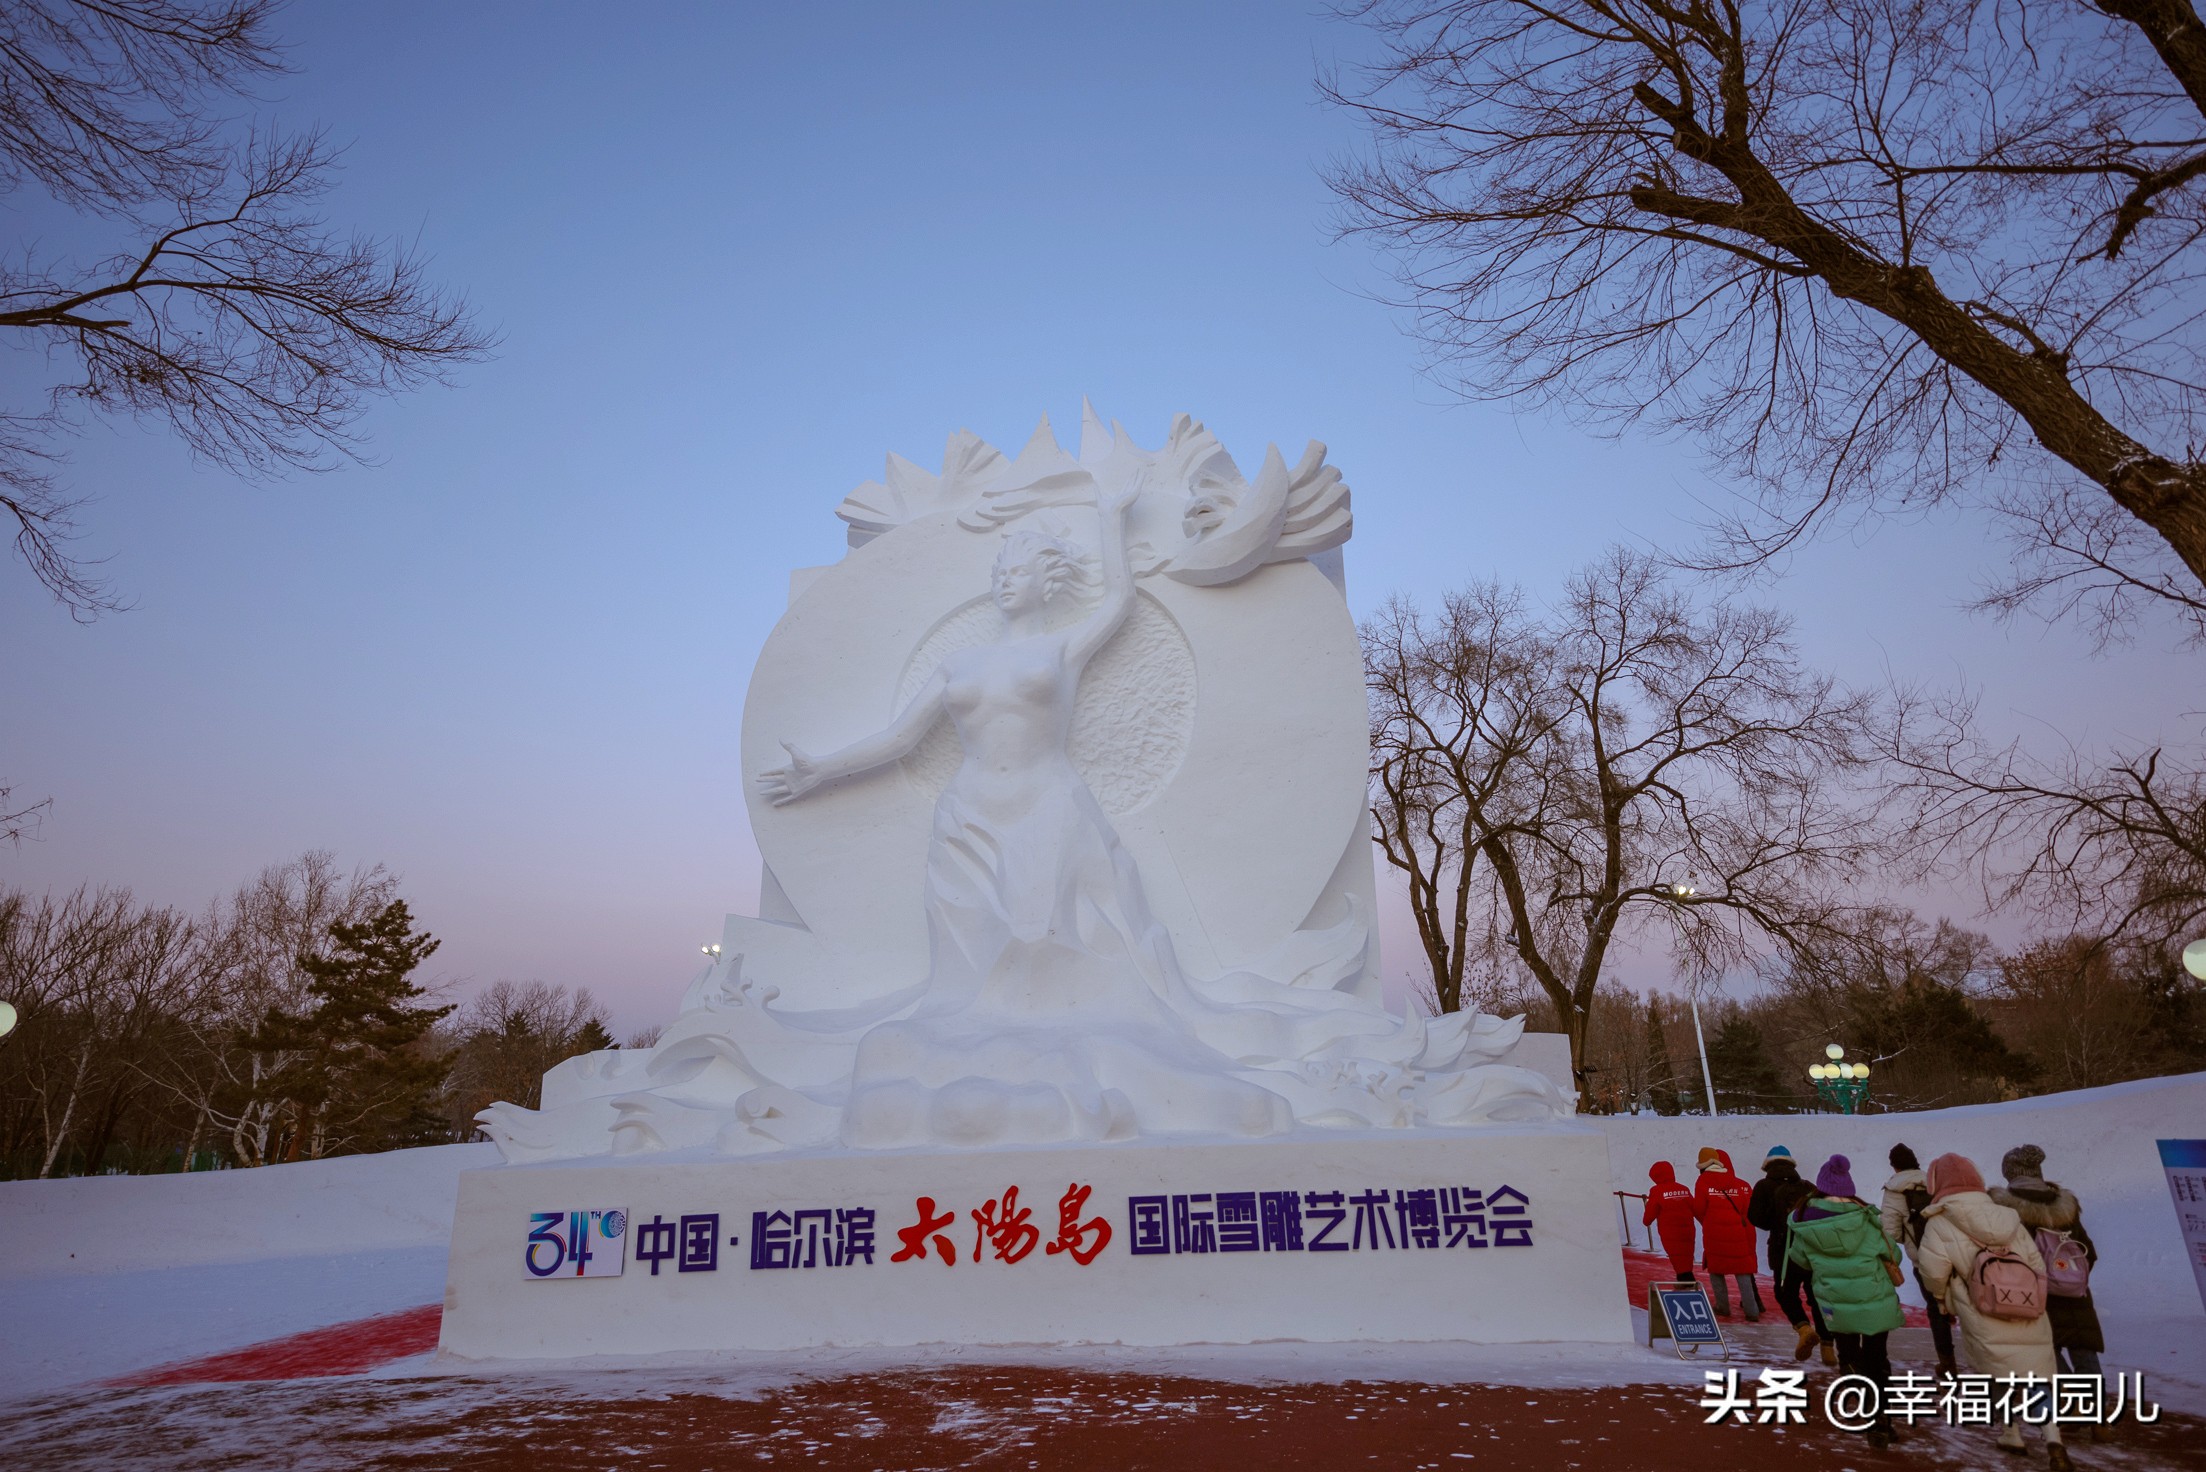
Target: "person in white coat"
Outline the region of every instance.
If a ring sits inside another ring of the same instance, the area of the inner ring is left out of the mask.
[[[1951,1317],[1943,1312],[1937,1299],[1924,1283],[1917,1259],[1919,1239],[1930,1198],[1926,1175],[1911,1147],[1903,1143],[1894,1145],[1887,1156],[1894,1174],[1882,1185],[1880,1220],[1885,1235],[1903,1249],[1924,1298],[1940,1376],[1951,1376],[1957,1372]]]
[[[2029,1319],[1998,1318],[1976,1309],[1969,1278],[1982,1251],[2002,1248],[2042,1275],[2045,1266],[2032,1234],[2014,1211],[1991,1200],[1978,1167],[1959,1154],[1937,1156],[1926,1173],[1933,1203],[1923,1212],[1925,1222],[1915,1256],[1925,1287],[1957,1321],[1963,1354],[1974,1372],[1995,1376],[2036,1374],[2048,1384],[2058,1371],[2051,1321],[2044,1313]],[[2048,1419],[2043,1427],[2051,1472],[2070,1472],[2072,1465],[2057,1423]],[[1997,1442],[2003,1450],[2020,1453],[2024,1446],[2022,1424],[2006,1413]]]

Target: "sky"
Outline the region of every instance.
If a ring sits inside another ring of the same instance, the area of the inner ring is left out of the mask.
[[[676,6],[475,3],[296,6],[281,22],[294,72],[263,88],[262,121],[323,128],[348,151],[325,211],[333,224],[408,241],[501,339],[451,386],[378,403],[362,422],[371,464],[257,484],[198,466],[158,426],[94,425],[72,443],[66,483],[88,497],[82,544],[132,608],[77,624],[14,563],[0,569],[0,782],[53,801],[35,840],[0,851],[0,886],[42,891],[102,882],[193,909],[308,848],[398,871],[419,920],[445,942],[430,966],[460,996],[501,977],[590,987],[623,1033],[667,1020],[724,912],[752,910],[759,876],[735,762],[748,671],[785,602],[788,571],[842,554],[835,503],[897,451],[931,468],[958,427],[1015,450],[1046,412],[1071,441],[1084,395],[1150,445],[1183,410],[1208,423],[1243,465],[1323,439],[1354,490],[1353,610],[1497,575],[1543,597],[1611,542],[1681,547],[1726,486],[1685,442],[1600,437],[1554,413],[1456,400],[1427,376],[1368,246],[1334,239],[1324,167],[1360,147],[1355,121],[1318,103],[1313,78],[1369,46],[1355,26],[1291,4]],[[1806,659],[1849,680],[1967,681],[1996,728],[2090,746],[2159,740],[2198,706],[2199,660],[2154,637],[2097,658],[2077,634],[1962,612],[2001,555],[1984,521],[1953,511],[1817,543],[1758,596],[1795,614]],[[122,241],[4,197],[16,238],[96,255]],[[0,386],[22,395],[40,367],[18,355]],[[1398,978],[1415,958],[1396,943],[1385,965]],[[1965,919],[1968,894],[1932,898]]]

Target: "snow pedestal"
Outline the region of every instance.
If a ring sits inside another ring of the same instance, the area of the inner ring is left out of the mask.
[[[849,1346],[1253,1343],[1264,1341],[1626,1342],[1631,1328],[1614,1228],[1605,1136],[1589,1127],[1560,1124],[1470,1131],[1374,1132],[1241,1143],[1143,1143],[1087,1148],[821,1155],[750,1160],[654,1158],[471,1170],[460,1181],[441,1340],[444,1355],[473,1358],[541,1358]],[[587,1261],[570,1250],[577,1226],[587,1239]]]

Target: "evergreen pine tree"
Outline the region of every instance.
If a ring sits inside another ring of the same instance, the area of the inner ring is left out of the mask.
[[[1676,1072],[1670,1058],[1665,1031],[1656,999],[1650,995],[1647,1004],[1645,1043],[1645,1073],[1650,1101],[1659,1114],[1672,1117],[1681,1113],[1682,1105]]]
[[[585,1021],[570,1041],[568,1051],[570,1056],[611,1049],[616,1046],[614,1040],[602,1022],[594,1016]]]
[[[1779,1110],[1794,1101],[1770,1058],[1759,1026],[1743,1010],[1726,1017],[1708,1044],[1709,1068],[1726,1112]]]
[[[334,945],[326,956],[303,952],[299,959],[314,1004],[301,1014],[270,1010],[250,1042],[257,1051],[292,1054],[279,1082],[292,1110],[289,1159],[371,1151],[432,1142],[446,1136],[437,1102],[449,1065],[422,1046],[432,1026],[454,1009],[416,1005],[426,994],[410,975],[440,944],[432,935],[414,932],[410,910],[396,899],[361,925],[334,923],[328,930]]]

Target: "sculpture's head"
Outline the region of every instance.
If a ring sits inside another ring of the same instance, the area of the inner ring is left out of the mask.
[[[1082,580],[1082,571],[1073,549],[1060,538],[1032,530],[1021,530],[1005,538],[992,573],[992,599],[1006,616],[1043,608],[1050,599],[1073,588]]]

